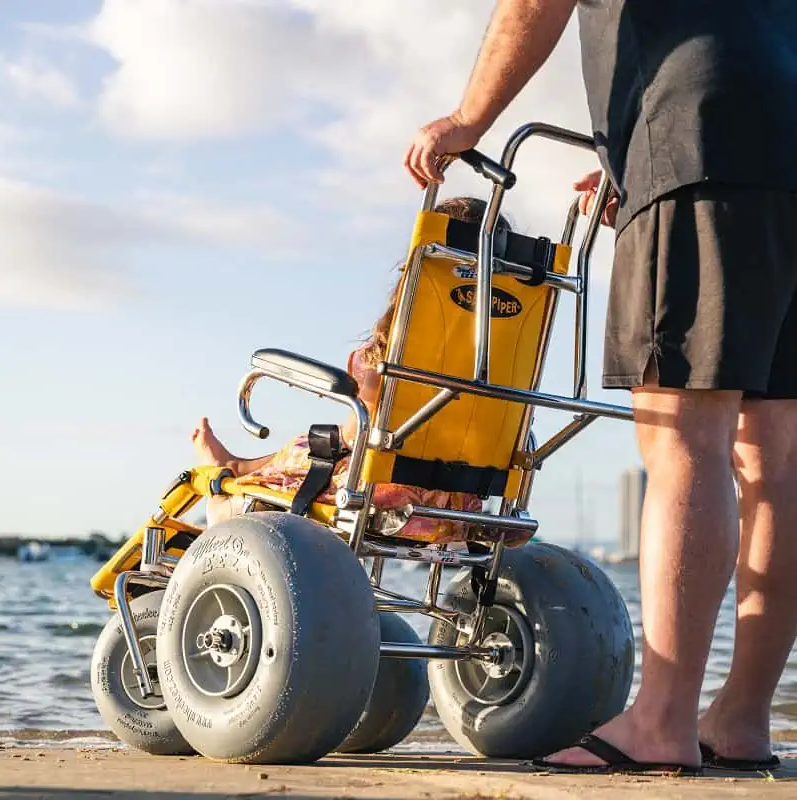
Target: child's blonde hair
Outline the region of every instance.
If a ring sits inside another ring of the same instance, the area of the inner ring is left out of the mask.
[[[400,278],[392,288],[388,301],[388,306],[380,318],[376,322],[362,351],[362,358],[364,363],[369,366],[374,366],[385,358],[389,333],[395,313],[400,283]],[[475,198],[462,196],[446,200],[436,206],[434,210],[459,221],[474,224],[480,224],[487,206],[486,201]],[[503,216],[499,216],[496,229],[511,230],[509,223]]]

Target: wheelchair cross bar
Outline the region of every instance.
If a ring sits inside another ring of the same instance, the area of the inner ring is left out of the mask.
[[[404,643],[395,643],[383,642],[380,646],[380,655],[385,658],[404,659],[436,659],[455,660],[476,659],[486,661],[490,663],[500,663],[501,651],[494,647],[479,647],[475,646],[457,647],[438,645],[419,645]]]
[[[386,376],[455,391],[479,395],[518,403],[629,421],[633,421],[633,410],[629,407],[572,398],[457,378],[380,361],[376,371]]]
[[[479,525],[498,530],[511,530],[535,533],[539,526],[537,521],[532,519],[517,518],[473,512],[460,511],[428,506],[410,505],[410,517],[414,516],[433,519],[456,521],[474,525]]]
[[[396,448],[400,447],[403,442],[427,421],[450,402],[457,398],[457,394],[449,389],[443,389],[414,414],[399,426],[393,434],[392,446]]]
[[[469,266],[476,266],[478,262],[478,256],[467,251],[439,244],[433,243],[426,246],[426,255],[430,257],[456,261]],[[493,262],[494,266],[493,270],[494,274],[506,274],[525,279],[535,278],[533,269],[524,265],[494,257]],[[562,275],[552,272],[548,272],[543,283],[577,294],[581,292],[582,281],[580,277]]]

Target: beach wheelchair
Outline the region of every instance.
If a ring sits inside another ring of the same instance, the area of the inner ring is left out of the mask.
[[[156,754],[198,753],[213,759],[246,763],[302,763],[336,752],[365,753],[389,749],[410,735],[431,698],[444,728],[467,750],[490,757],[531,758],[565,747],[624,709],[634,668],[634,636],[627,609],[616,588],[597,565],[560,546],[533,541],[539,524],[528,511],[534,477],[543,462],[598,417],[632,419],[630,408],[588,401],[585,386],[586,316],[590,256],[611,186],[604,176],[572,271],[569,267],[579,212],[577,197],[568,210],[560,243],[495,229],[503,198],[517,181],[512,169],[518,147],[533,135],[592,150],[591,137],[534,122],[515,131],[498,163],[473,150],[442,160],[444,169],[460,159],[493,184],[482,225],[464,224],[434,210],[438,186],[428,186],[415,223],[384,361],[379,363],[380,388],[375,414],[369,415],[353,378],[344,370],[278,348],[257,350],[238,391],[238,412],[244,428],[263,440],[269,431],[251,416],[250,401],[254,385],[266,377],[348,406],[357,417],[357,437],[348,453],[335,425],[314,425],[310,433],[312,467],[300,491],[291,495],[236,478],[225,468],[201,467],[182,472],[165,493],[156,512],[91,579],[92,588],[115,611],[96,643],[91,669],[92,692],[104,721],[126,744]],[[575,371],[572,397],[540,393],[539,385],[560,292],[575,294]],[[494,504],[490,513],[414,505],[388,510],[373,507],[374,488],[387,482],[476,495]],[[383,568],[388,558],[429,565],[425,596],[411,598],[383,587]],[[202,530],[181,520],[202,498],[243,496],[243,513]],[[405,529],[417,517],[466,524],[467,535],[457,550],[448,542],[407,540]],[[569,412],[571,420],[541,445],[532,431],[537,406]],[[333,504],[318,502],[335,465],[344,454],[350,459],[346,479]],[[424,644],[403,617],[422,613],[432,621]],[[443,567],[458,568],[441,598]]]

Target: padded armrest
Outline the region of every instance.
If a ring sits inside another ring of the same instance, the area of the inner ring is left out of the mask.
[[[330,393],[354,398],[358,395],[359,387],[354,378],[344,370],[286,351],[275,349],[260,349],[252,355],[252,365],[273,374],[290,383],[309,388],[321,390]]]

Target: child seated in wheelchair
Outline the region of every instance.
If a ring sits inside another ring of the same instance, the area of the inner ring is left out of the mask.
[[[307,434],[301,434],[276,453],[253,459],[241,459],[231,454],[214,434],[207,419],[203,417],[192,436],[199,465],[223,466],[231,469],[239,480],[260,485],[274,490],[294,494],[299,488],[311,467]],[[380,379],[375,367],[385,356],[389,332],[395,311],[399,286],[398,281],[392,291],[387,308],[375,324],[367,341],[349,355],[347,370],[358,383],[360,398],[373,415]],[[463,511],[482,511],[482,500],[474,495],[393,484],[381,484],[376,487],[373,502],[375,508],[386,510],[400,508],[408,504],[438,507]],[[419,518],[412,518],[402,532],[402,537],[418,541],[433,541],[437,543],[460,541],[466,539],[466,526],[462,523]],[[484,200],[467,197],[456,197],[440,203],[434,210],[459,221],[479,224],[486,208]],[[208,500],[207,519],[210,526],[240,512],[241,499],[216,497]],[[344,485],[349,458],[344,458],[336,465],[329,488],[318,498],[318,502],[333,504],[336,491]],[[356,433],[356,422],[352,416],[342,428],[345,441],[351,443]],[[500,217],[496,228],[510,230],[507,219]]]

